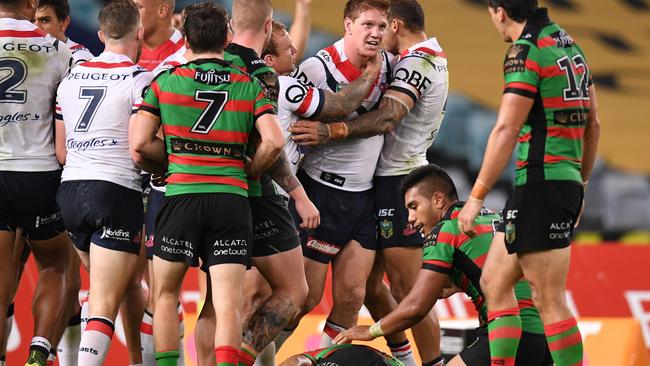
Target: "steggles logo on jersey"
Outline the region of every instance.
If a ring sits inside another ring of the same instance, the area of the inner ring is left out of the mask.
[[[109,146],[114,146],[118,144],[118,141],[112,138],[103,138],[94,138],[90,140],[82,141],[71,139],[67,140],[66,145],[67,150],[74,150],[79,152],[101,148]]]
[[[40,120],[40,115],[38,114],[27,113],[25,114],[19,112],[13,113],[15,114],[0,115],[0,127],[3,127],[11,123],[16,123],[28,121],[33,121]]]

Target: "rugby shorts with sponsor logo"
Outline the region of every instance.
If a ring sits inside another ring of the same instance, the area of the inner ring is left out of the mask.
[[[250,258],[252,239],[252,217],[248,198],[237,194],[221,193],[198,193],[166,196],[156,222],[154,244],[154,255],[165,260],[175,262],[183,262],[196,268],[202,261],[202,269],[207,270],[214,265],[230,263],[248,265]]]
[[[82,251],[89,252],[91,243],[107,249],[138,254],[140,250],[143,218],[143,211],[142,192],[110,182],[98,180],[64,181],[58,190],[57,201],[60,207],[63,220],[75,247]]]
[[[514,191],[507,201],[502,214],[502,220],[496,231],[505,232],[505,242],[507,250],[511,254],[563,248],[568,247],[573,233],[574,225],[579,215],[584,195],[584,189],[580,182],[568,181],[555,181],[535,182],[515,187]]]
[[[424,240],[422,236],[413,226],[408,223],[408,212],[404,205],[404,198],[401,194],[400,189],[401,183],[405,175],[400,176],[378,176],[374,177],[374,188],[377,222],[378,244],[378,249],[382,249],[394,247],[416,247],[421,248]]]
[[[15,232],[18,227],[22,228],[24,237],[34,240],[46,240],[51,239],[65,231],[59,208],[56,201],[57,190],[59,186],[61,177],[61,170],[41,172],[24,172],[0,171],[0,230]]]
[[[361,192],[350,192],[329,187],[314,180],[300,169],[297,175],[310,199],[319,210],[321,219],[320,226],[314,230],[299,229],[301,242],[303,249],[303,255],[313,260],[326,264],[333,260],[348,242],[355,239],[364,249],[377,250],[376,223],[374,197],[373,189]],[[291,204],[294,218],[299,216],[295,213],[295,206]]]
[[[278,194],[274,195],[249,198],[253,220],[253,242],[252,257],[263,257],[285,252],[301,246],[295,224],[287,206],[287,198],[281,195]]]

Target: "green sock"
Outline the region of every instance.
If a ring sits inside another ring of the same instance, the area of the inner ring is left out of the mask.
[[[518,346],[520,341],[522,330],[522,326],[518,308],[508,310],[492,312],[488,314],[489,321],[488,326],[489,346],[491,358],[491,365],[514,366]]]
[[[576,321],[574,317],[553,324],[545,325],[545,331],[547,340],[551,354],[556,366],[569,366],[582,365],[583,361],[583,347],[581,335]]]
[[[178,350],[169,350],[171,351],[157,352],[155,353],[156,365],[159,366],[177,366],[177,362],[180,355]]]

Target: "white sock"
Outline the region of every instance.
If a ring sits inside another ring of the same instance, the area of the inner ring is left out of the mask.
[[[71,319],[63,334],[63,335],[57,347],[57,355],[59,362],[59,366],[77,366],[78,355],[81,336],[80,314]]]
[[[142,351],[143,366],[156,366],[154,345],[153,332],[153,319],[151,314],[146,310],[145,311],[140,328],[140,336]]]
[[[290,330],[284,329],[282,329],[280,333],[278,335],[275,340],[275,346],[276,352],[279,351],[282,346],[286,341],[293,333],[295,330],[295,328]]]
[[[177,362],[177,366],[185,366],[184,357],[184,310],[182,305],[183,304],[179,302],[177,309],[179,318],[179,332],[180,336],[179,343],[179,357]]]
[[[46,366],[54,366],[56,359],[57,359],[56,350],[52,349],[51,349],[46,362]]]
[[[89,316],[89,312],[88,293],[86,292],[82,297],[81,302],[80,323],[80,332],[82,335],[85,330],[88,320]]]
[[[418,366],[414,358],[413,351],[411,347],[410,343],[407,339],[405,342],[398,344],[387,344],[391,352],[392,356],[399,360],[406,366]]]
[[[51,343],[46,339],[47,338],[35,336],[37,337],[33,337],[30,345],[30,349],[37,347],[38,348],[42,349],[45,353],[49,354],[49,353],[51,349]]]
[[[254,366],[275,366],[275,357],[276,351],[275,342],[271,342],[258,354],[254,364]]]
[[[329,320],[327,320],[322,334],[320,347],[323,348],[329,347],[333,345],[333,339],[341,332],[347,328],[345,328],[340,326],[333,323]]]
[[[114,329],[114,323],[109,319],[102,317],[93,317],[88,320],[86,328],[82,335],[79,349],[78,364],[85,366],[102,366],[109,349]]]

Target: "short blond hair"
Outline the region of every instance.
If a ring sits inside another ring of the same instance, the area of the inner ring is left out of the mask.
[[[272,16],[273,10],[270,0],[234,0],[231,13],[234,31],[246,29],[256,31],[263,31],[264,23]]]

